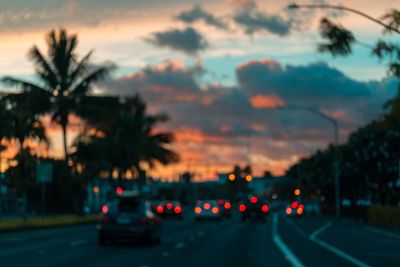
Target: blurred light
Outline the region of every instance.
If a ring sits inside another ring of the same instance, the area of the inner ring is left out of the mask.
[[[268,205],[262,205],[261,209],[263,213],[267,213],[269,209]]]
[[[120,195],[124,192],[123,191],[122,187],[117,187],[116,189],[116,193],[119,195]]]
[[[297,210],[297,214],[300,215],[303,213],[303,209],[302,208],[298,208]]]
[[[250,198],[250,202],[254,204],[257,203],[258,200],[257,197],[254,196]]]
[[[235,178],[235,174],[231,173],[232,174],[229,174],[228,178],[230,181],[234,181],[236,177]]]
[[[227,201],[224,205],[225,210],[226,209],[230,209],[231,208],[231,204],[228,202]]]
[[[297,197],[298,196],[301,194],[301,190],[297,188],[298,189],[295,189],[294,193]]]
[[[252,175],[246,175],[246,177],[245,178],[247,182],[251,182],[253,178]]]
[[[209,203],[205,203],[203,206],[204,209],[209,210],[211,206]]]
[[[212,210],[213,215],[214,214],[218,214],[219,212],[219,208],[217,207],[213,207]]]
[[[176,206],[174,209],[174,211],[176,214],[180,214],[182,212],[182,208],[180,206]]]
[[[244,204],[240,204],[239,206],[239,210],[240,212],[244,212],[246,209],[246,205]]]
[[[101,211],[102,209],[102,213],[104,214],[107,214],[109,211],[109,209],[107,205],[103,205]]]
[[[167,203],[166,206],[168,210],[172,209],[173,206],[172,203]]]
[[[97,194],[101,191],[100,190],[98,186],[94,186],[92,190],[93,190],[93,193]]]
[[[299,204],[297,201],[295,201],[291,204],[291,208],[295,209],[298,208]]]
[[[220,199],[219,201],[218,199],[218,203],[219,205],[223,205],[224,201]]]
[[[286,214],[289,215],[292,213],[292,209],[289,207],[287,208],[286,209]]]
[[[160,205],[159,206],[158,205],[156,209],[158,213],[163,213],[164,211],[164,207]]]
[[[196,214],[200,214],[202,210],[200,207],[195,207],[194,211]]]
[[[272,197],[275,201],[278,197],[278,194],[274,193],[272,196]]]
[[[304,209],[304,205],[302,204],[300,204],[299,207],[299,209]]]

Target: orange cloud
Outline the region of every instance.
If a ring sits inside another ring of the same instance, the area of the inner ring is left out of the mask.
[[[250,100],[251,105],[255,108],[259,109],[266,108],[273,108],[279,106],[283,106],[285,103],[281,97],[274,95],[255,95],[257,96],[253,96]]]

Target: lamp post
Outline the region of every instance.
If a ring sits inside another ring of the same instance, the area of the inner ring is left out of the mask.
[[[288,5],[289,10],[290,9],[299,9],[303,8],[314,9],[332,9],[342,11],[350,12],[361,16],[380,25],[386,29],[397,33],[400,34],[400,30],[375,18],[367,14],[352,8],[347,7],[339,5],[319,4],[301,4],[293,3]]]
[[[334,145],[334,154],[335,158],[334,167],[335,193],[335,212],[337,217],[341,216],[340,215],[340,176],[339,155],[338,146],[339,140],[338,121],[331,117],[314,108],[292,105],[285,106],[278,106],[277,109],[298,110],[304,110],[314,114],[320,117],[329,122],[333,125]]]

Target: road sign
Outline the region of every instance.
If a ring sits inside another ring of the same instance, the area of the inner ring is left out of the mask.
[[[36,181],[39,183],[48,183],[52,181],[53,175],[53,165],[50,163],[38,163],[36,166]]]

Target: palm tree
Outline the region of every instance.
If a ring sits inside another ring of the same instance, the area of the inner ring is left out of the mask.
[[[52,121],[60,125],[62,129],[64,157],[66,163],[68,163],[67,130],[69,122],[69,116],[78,112],[80,105],[89,94],[92,88],[94,83],[105,79],[115,67],[111,64],[107,64],[94,67],[91,63],[92,51],[79,60],[76,50],[78,42],[77,36],[73,34],[69,35],[64,29],[60,29],[57,33],[54,29],[46,35],[47,51],[47,57],[42,53],[37,46],[32,47],[28,54],[30,60],[34,62],[37,79],[37,83],[34,83],[10,77],[5,77],[1,80],[7,85],[18,87],[24,91],[34,95],[35,99],[41,103],[40,110],[43,113],[50,113],[52,117]]]
[[[173,141],[173,135],[168,132],[155,132],[154,128],[158,124],[167,120],[166,115],[148,115],[146,104],[138,94],[133,97],[128,98],[116,105],[115,101],[109,101],[110,104],[97,112],[92,112],[93,118],[88,118],[88,122],[97,129],[101,136],[93,136],[83,135],[78,138],[75,143],[76,151],[74,155],[78,161],[83,162],[88,166],[88,161],[97,161],[97,165],[108,166],[109,173],[114,169],[118,169],[119,175],[129,170],[139,177],[142,171],[140,167],[140,162],[147,162],[151,168],[158,162],[164,165],[171,163],[177,162],[179,158],[177,154],[171,150],[169,146]],[[107,119],[100,120],[98,114]],[[139,181],[140,186],[144,181]],[[96,101],[103,101],[101,98]]]
[[[28,141],[33,142],[44,142],[48,144],[44,128],[38,114],[34,112],[36,105],[32,105],[32,100],[27,93],[20,93],[16,94],[9,94],[1,100],[1,105],[5,107],[2,113],[5,118],[8,125],[8,131],[6,132],[4,137],[9,140],[15,140],[19,146],[19,150],[17,155],[18,163],[18,172],[21,184],[21,190],[22,196],[25,200],[26,198],[27,183],[26,160],[30,153],[30,149],[28,145]]]

